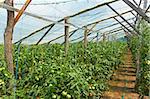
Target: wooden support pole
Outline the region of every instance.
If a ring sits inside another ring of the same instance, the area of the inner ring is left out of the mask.
[[[13,47],[12,40],[13,36],[14,22],[14,11],[11,11],[7,10],[7,24],[4,35],[4,48],[5,56],[6,64],[8,68],[8,71],[13,75],[14,75],[14,71],[13,60]],[[5,3],[9,5],[9,6],[13,6],[13,0],[5,0]]]
[[[108,34],[107,37],[108,42],[110,37]]]
[[[99,34],[98,32],[96,37],[97,39],[97,44],[99,40],[98,36],[99,38]]]
[[[84,31],[84,48],[87,48],[88,41],[87,38],[88,33],[87,29]],[[88,27],[84,27],[86,28]]]
[[[106,41],[106,35],[107,34],[103,33],[103,41]]]
[[[28,6],[32,0],[27,0],[26,2],[18,13],[14,21],[14,27],[15,25],[18,21]]]
[[[65,26],[65,31],[64,29],[65,35],[65,55],[67,56],[68,51],[69,47],[69,26]],[[66,17],[64,21],[66,25],[67,23],[68,25],[68,17]]]

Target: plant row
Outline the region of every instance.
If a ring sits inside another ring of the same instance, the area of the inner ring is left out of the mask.
[[[15,68],[15,81],[14,92],[10,91],[7,84],[12,78],[8,71],[7,72],[4,57],[0,57],[0,72],[2,72],[0,75],[0,97],[4,96],[13,95],[21,99],[28,99],[34,97],[39,97],[45,99],[67,99],[65,98],[72,99],[84,99],[90,96],[102,96],[103,92],[108,89],[108,80],[110,80],[114,70],[118,68],[118,66],[121,62],[121,58],[126,48],[126,43],[120,42],[103,42],[97,43],[89,42],[87,48],[84,48],[82,42],[70,44],[69,50],[67,55],[65,55],[64,46],[59,44],[45,45],[21,45],[19,49],[15,47],[14,57],[14,61],[16,65]],[[3,56],[3,48],[1,45],[0,51],[0,55]]]
[[[138,30],[139,30],[141,34],[139,36],[135,36],[130,39],[130,44],[131,50],[133,54],[133,59],[136,64],[137,67],[138,63],[139,61],[139,65],[140,67],[136,69],[138,69],[136,89],[141,95],[148,95],[150,88],[150,25],[146,22],[142,20],[138,26]]]

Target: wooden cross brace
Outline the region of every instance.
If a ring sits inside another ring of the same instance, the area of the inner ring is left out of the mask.
[[[18,21],[28,6],[32,0],[27,0],[21,9],[18,13],[14,20],[14,27]]]

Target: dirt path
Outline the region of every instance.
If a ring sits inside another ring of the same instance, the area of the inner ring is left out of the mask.
[[[110,87],[110,91],[107,91],[104,96],[103,99],[138,99],[138,96],[140,96],[136,93],[135,93],[134,89],[136,77],[136,69],[133,67],[132,62],[132,56],[130,51],[128,51],[128,52],[124,57],[124,61],[125,59],[124,63],[125,63],[124,65],[120,65],[119,69],[115,72],[117,73],[114,73],[113,78],[114,79],[109,82]],[[149,99],[145,97],[144,99]]]

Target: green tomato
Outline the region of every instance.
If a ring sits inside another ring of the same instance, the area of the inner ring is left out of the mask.
[[[93,85],[92,89],[94,90],[95,88]]]
[[[55,99],[58,97],[55,95],[53,95],[52,98]]]
[[[39,80],[39,77],[37,76],[34,77],[36,78],[34,79]]]
[[[6,68],[2,67],[4,68],[0,68],[0,71],[4,70]]]
[[[89,89],[92,89],[90,85]]]
[[[51,87],[54,85],[50,84],[48,85]]]
[[[67,92],[63,91],[62,94],[64,96],[68,95],[67,94]]]
[[[50,71],[53,73],[56,71],[52,70]]]
[[[71,99],[71,95],[67,94],[67,98],[70,99]]]
[[[62,76],[65,74],[63,73],[59,74]]]
[[[8,74],[7,73],[3,74],[7,77],[8,77]]]

